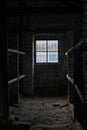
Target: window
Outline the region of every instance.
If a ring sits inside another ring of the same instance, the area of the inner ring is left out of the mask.
[[[36,40],[36,63],[58,63],[58,40]]]

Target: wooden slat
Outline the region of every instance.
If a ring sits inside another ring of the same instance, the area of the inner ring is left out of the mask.
[[[27,53],[20,51],[13,49],[8,49],[8,52],[21,54],[24,55]]]
[[[78,86],[74,83],[74,79],[73,79],[67,74],[66,76],[67,78],[73,86],[74,86],[77,93],[82,103],[83,103],[83,98]]]
[[[1,125],[1,120],[3,123],[3,125],[7,125],[5,123],[7,122],[9,115],[9,111],[8,96],[8,66],[7,68],[8,64],[7,49],[8,45],[7,47],[7,16],[2,14],[2,12],[0,12],[0,127]],[[3,5],[3,9],[5,10],[5,6]],[[6,4],[5,3],[5,1],[3,0],[3,4]],[[4,123],[3,121],[4,119]]]
[[[72,50],[73,52],[74,47],[70,48],[65,54],[66,55],[68,55]]]
[[[78,49],[80,46],[81,48],[81,46],[83,43],[83,39],[79,41],[78,44],[70,48],[65,54],[66,56],[70,53],[73,52],[74,49]]]
[[[25,74],[22,75],[18,77],[20,78],[17,78],[17,77],[13,79],[8,81],[8,85],[9,85],[15,82],[24,78],[25,76]]]
[[[75,47],[75,49],[77,49],[83,44],[83,40],[81,40]]]
[[[69,14],[70,13],[74,14],[78,13],[78,14],[83,12],[81,11],[83,11],[81,7],[74,6],[74,9],[73,7],[69,7],[68,5],[68,7],[64,6],[62,10],[61,6],[58,7],[58,6],[54,7],[10,7],[5,10],[7,11],[3,10],[3,14],[6,13],[9,15],[13,15],[11,16],[16,15],[26,15],[24,16],[29,15],[47,15],[52,14],[50,15],[55,14],[61,14],[64,13],[62,14],[67,13]]]

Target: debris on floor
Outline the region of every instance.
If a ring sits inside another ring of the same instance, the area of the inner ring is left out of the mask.
[[[61,105],[58,103],[55,103],[52,105],[56,107]]]
[[[28,128],[31,130],[71,130],[69,129],[68,128],[69,124],[72,123],[73,119],[72,115],[72,111],[68,103],[67,97],[39,97],[27,98],[23,97],[20,102],[18,107],[12,106],[10,106],[10,111],[9,109],[10,117],[14,116],[14,121],[16,125],[21,124],[25,124],[30,127]],[[73,128],[72,130],[74,130]],[[79,128],[78,130],[80,130]]]

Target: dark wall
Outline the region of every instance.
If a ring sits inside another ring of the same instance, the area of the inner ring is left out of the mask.
[[[67,60],[67,64],[68,66],[67,69],[68,67],[67,71],[69,76],[73,79],[74,79],[74,54],[72,51],[70,54],[66,56]],[[66,46],[67,50],[67,51],[74,46],[74,32],[73,31],[69,31],[66,35],[66,39],[67,47]],[[74,89],[73,85],[69,82],[68,83],[68,89],[69,101],[70,103],[74,103]]]
[[[35,92],[38,85],[39,86],[38,88],[42,86],[43,86],[44,92],[44,94],[46,90],[47,94],[49,91],[51,95],[52,91],[53,92],[61,95],[65,93],[66,95],[67,91],[67,87],[66,72],[67,71],[66,64],[65,51],[66,53],[65,47],[66,49],[67,42],[65,42],[67,37],[64,38],[61,34],[65,35],[69,29],[74,29],[75,22],[78,18],[79,20],[80,15],[71,15],[67,14],[63,15],[63,14],[61,15],[54,15],[44,16],[46,15],[40,16],[9,16],[8,19],[8,28],[9,32],[10,32],[14,31],[22,34],[22,40],[23,52],[24,50],[26,54],[24,59],[23,60],[23,68],[22,72],[26,74],[26,76],[25,76],[22,89],[23,89],[23,93],[26,95],[32,95],[34,91],[34,89],[35,87]],[[32,53],[33,47],[32,47],[34,43],[32,41],[33,37],[34,36],[32,35],[37,33],[37,31],[41,33],[40,31],[47,33],[50,32],[56,34],[54,33],[58,33],[60,35],[60,39],[59,37],[55,37],[62,41],[59,46],[60,51],[59,56],[60,54],[60,60],[58,64],[52,65],[39,66],[35,65],[35,69],[31,66],[33,66],[33,61],[34,57]],[[39,90],[42,91],[43,91],[41,87]],[[35,72],[34,75],[33,75],[33,71]],[[33,82],[33,78],[34,76],[34,83]],[[61,86],[63,86],[63,88],[62,88]],[[45,83],[47,82],[48,84]],[[38,77],[37,75],[38,73]],[[34,85],[34,87],[32,86]],[[54,85],[54,89],[53,87]],[[63,89],[63,91],[61,90]],[[53,82],[50,82],[51,81]]]
[[[25,53],[26,53],[25,57],[23,57],[23,74],[24,72],[26,76],[25,77],[23,83],[23,94],[27,96],[29,96],[33,95],[33,68],[32,70],[33,65],[32,60],[33,62],[33,58],[32,54],[33,56],[32,49],[32,44],[33,46],[32,41],[32,33],[30,32],[24,32],[23,35],[23,48]]]
[[[83,14],[84,17],[83,22],[84,20],[83,24],[84,22],[83,27],[83,34],[84,38],[83,51],[83,71],[84,85],[84,97],[83,95],[84,101],[84,130],[86,130],[87,128],[87,113],[86,115],[87,111],[87,14],[86,16],[87,12],[87,0],[84,0],[84,16]]]
[[[67,71],[67,61],[65,55],[66,49],[68,45],[69,44],[71,43],[72,35],[71,33],[71,36],[68,32],[68,34],[66,33],[70,30],[74,30],[75,28],[75,23],[80,16],[78,14],[78,18],[76,15],[69,15],[65,14],[67,15],[63,15],[39,16],[32,16],[31,23],[32,30],[40,32],[38,31],[41,31],[43,35],[44,31],[46,33],[50,32],[53,33],[58,32],[56,33],[61,34],[62,31],[62,35],[64,35],[59,37],[55,36],[55,40],[56,38],[60,41],[59,44],[59,60],[60,60],[58,64],[51,64],[41,65],[35,64],[34,73],[35,71],[34,80],[34,85],[35,91],[33,91],[37,94],[55,95],[66,95],[67,93],[67,81],[66,77]],[[69,42],[68,40],[66,41],[67,37],[69,39]],[[52,35],[51,38],[52,40]],[[44,36],[43,38],[45,39]],[[64,38],[65,36],[65,40]],[[67,36],[66,35],[67,34]]]
[[[49,95],[53,96],[55,95],[60,96],[62,95],[63,96],[67,94],[67,81],[66,77],[67,69],[67,61],[65,55],[65,42],[61,41],[59,41],[59,61],[58,63],[40,64],[36,64],[35,62],[34,75],[34,82],[35,94],[44,95],[51,96]]]

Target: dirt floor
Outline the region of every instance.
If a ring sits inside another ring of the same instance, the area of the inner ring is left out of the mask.
[[[12,106],[10,106],[9,115],[10,113],[10,118],[12,118],[14,119],[15,129],[17,130],[17,128],[21,127],[25,129],[25,128],[29,130],[82,130],[81,126],[80,125],[77,121],[73,119],[73,115],[72,111],[71,106],[68,102],[68,98],[66,97],[37,97],[29,98],[21,97],[19,104],[15,104]]]

